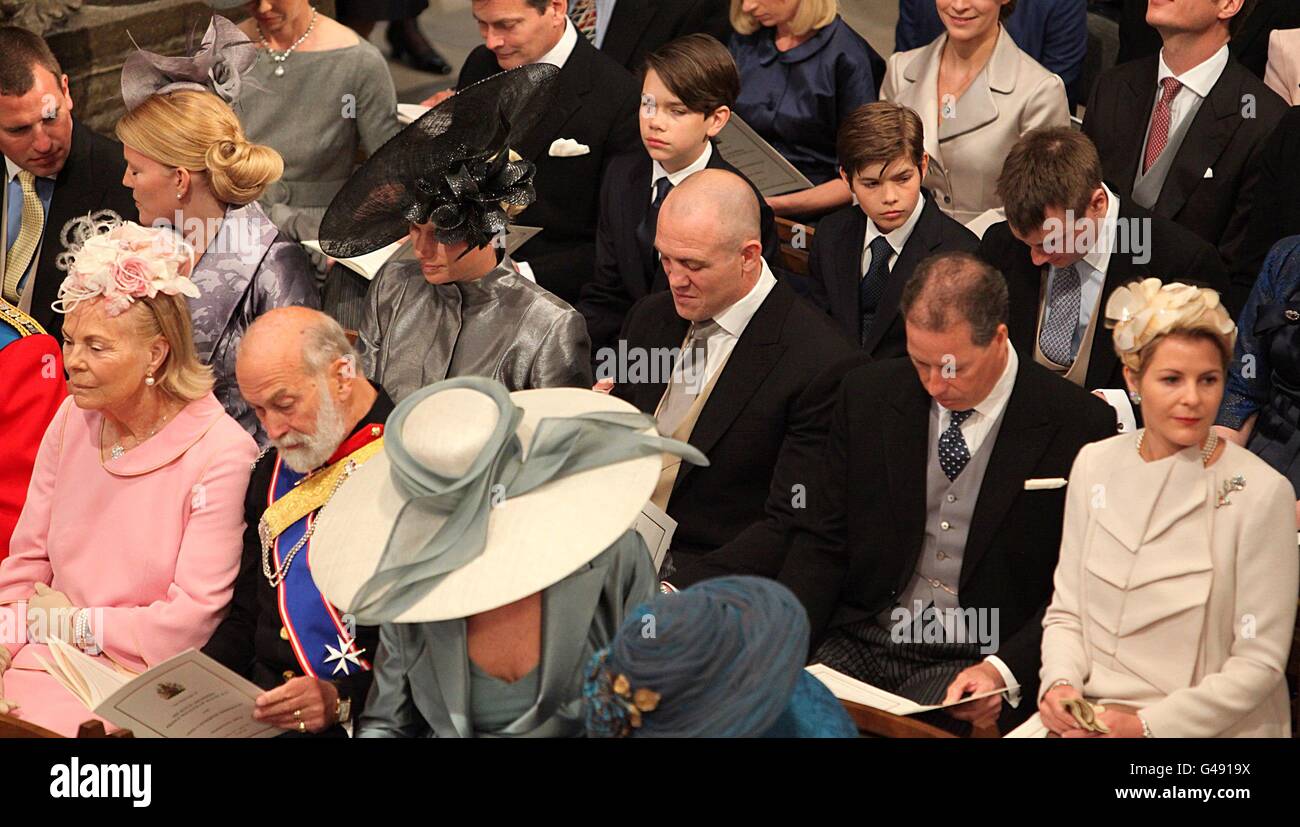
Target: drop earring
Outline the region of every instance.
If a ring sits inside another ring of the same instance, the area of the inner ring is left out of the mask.
[[[152,387],[157,383],[151,371],[146,375],[145,382],[146,386]]]

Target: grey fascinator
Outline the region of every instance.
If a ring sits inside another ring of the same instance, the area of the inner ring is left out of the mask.
[[[121,81],[123,99],[128,110],[133,110],[152,95],[184,89],[212,92],[229,104],[233,104],[240,94],[243,76],[257,60],[257,46],[227,18],[214,14],[196,51],[191,45],[189,57],[168,57],[140,49],[124,62]]]

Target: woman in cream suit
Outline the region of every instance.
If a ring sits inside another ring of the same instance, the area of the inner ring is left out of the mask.
[[[935,194],[936,205],[965,225],[986,211],[1002,206],[996,192],[996,181],[1006,154],[1024,132],[1042,126],[1066,126],[1070,123],[1064,83],[1018,48],[999,21],[1010,14],[1016,0],[935,0],[946,33],[927,46],[895,54],[888,61],[880,97],[916,110],[925,124],[925,147],[931,161],[923,184]]]
[[[1116,290],[1105,307],[1132,396],[1141,406],[1146,429],[1086,446],[1078,455],[1071,476],[1053,600],[1044,617],[1039,713],[1047,729],[1067,737],[1086,735],[1060,703],[1080,696],[1105,708],[1098,715],[1114,737],[1287,737],[1290,731],[1284,670],[1294,628],[1299,575],[1291,483],[1250,452],[1218,437],[1210,428],[1219,405],[1236,330],[1212,290],[1148,280]]]

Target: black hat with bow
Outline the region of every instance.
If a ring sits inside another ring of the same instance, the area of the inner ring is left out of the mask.
[[[332,201],[322,221],[319,242],[326,255],[345,259],[377,250],[407,235],[410,224],[432,223],[436,239],[448,245],[464,241],[472,248],[485,246],[506,229],[510,216],[536,199],[532,184],[535,166],[511,151],[549,108],[558,67],[541,63],[522,66],[468,86],[424,114],[383,145],[356,171]]]

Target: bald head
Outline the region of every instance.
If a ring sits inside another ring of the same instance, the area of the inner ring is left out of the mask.
[[[274,309],[257,318],[247,330],[240,344],[237,359],[237,373],[239,364],[255,365],[276,364],[285,369],[294,369],[316,376],[338,358],[351,357],[355,365],[355,352],[340,325],[333,319],[320,311],[300,306],[288,306]]]
[[[741,177],[725,170],[705,169],[691,175],[669,193],[661,208],[659,219],[661,225],[665,220],[695,225],[701,233],[706,233],[725,246],[739,246],[752,239],[758,240],[761,248],[760,208],[752,187]]]
[[[714,317],[748,294],[758,281],[763,271],[762,247],[758,201],[749,184],[734,173],[706,169],[691,175],[669,193],[660,210],[655,241],[678,315],[690,321],[703,321]]]
[[[274,309],[257,318],[244,334],[237,354],[236,375],[242,396],[253,408],[269,438],[290,466],[305,473],[326,460],[374,404],[377,392],[357,369],[357,356],[340,325],[329,316],[309,308],[294,306]]]

